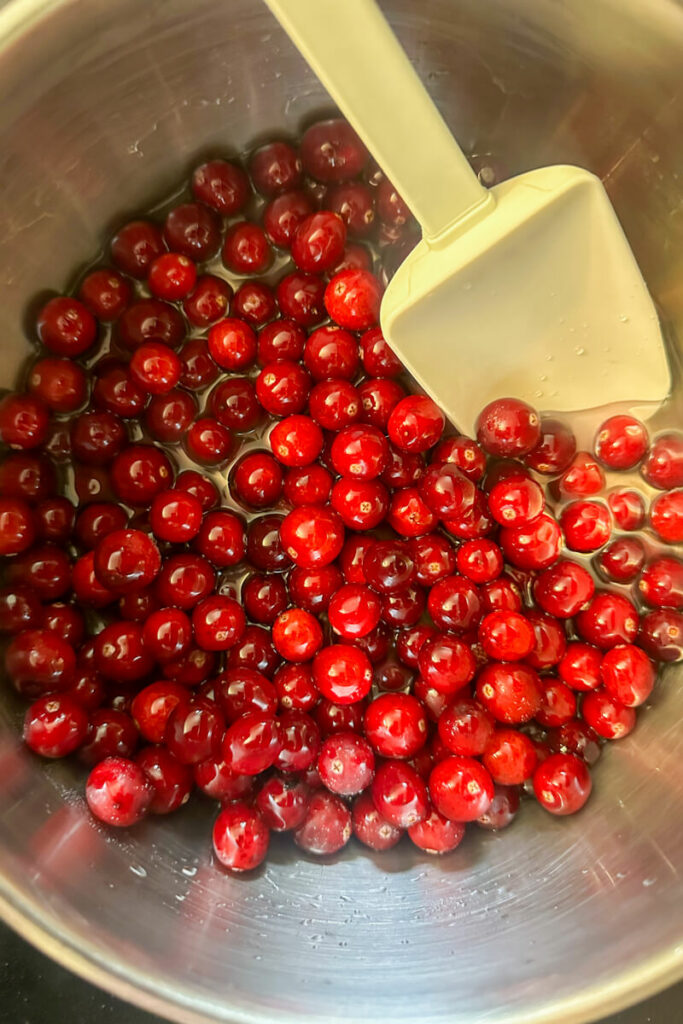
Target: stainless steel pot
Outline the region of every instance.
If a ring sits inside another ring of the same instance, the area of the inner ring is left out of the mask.
[[[669,669],[635,734],[606,752],[590,806],[574,820],[554,821],[530,805],[508,835],[472,835],[456,854],[437,861],[406,847],[376,858],[354,845],[330,864],[292,856],[285,843],[256,877],[231,878],[209,865],[209,810],[199,807],[116,836],[98,829],[84,809],[78,772],[28,758],[16,739],[17,706],[5,697],[0,738],[0,911],[12,925],[62,963],[117,993],[179,1021],[383,1022],[522,1024],[587,1021],[665,986],[683,974],[683,692],[677,668]],[[67,287],[75,267],[93,257],[108,226],[174,185],[200,153],[236,151],[272,134],[296,133],[303,119],[328,107],[326,96],[258,0],[13,0],[0,11],[0,335],[2,382],[8,385],[31,345],[21,324],[38,289]],[[576,161],[603,175],[655,296],[674,327],[683,319],[682,101],[683,11],[671,0],[386,0],[386,12],[458,137],[471,152],[495,154],[512,172],[548,162]]]

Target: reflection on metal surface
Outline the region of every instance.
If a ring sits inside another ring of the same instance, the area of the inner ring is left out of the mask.
[[[672,667],[634,734],[608,751],[596,774],[595,797],[575,821],[554,821],[529,805],[508,835],[471,834],[455,855],[435,861],[406,845],[376,858],[354,845],[331,864],[293,855],[287,842],[274,844],[273,859],[252,878],[232,878],[209,863],[210,804],[187,807],[172,820],[146,822],[140,828],[112,836],[88,820],[79,796],[83,775],[65,765],[44,766],[18,749],[13,701],[0,714],[0,855],[0,904],[7,919],[46,951],[90,978],[177,1020],[262,1022],[421,1021],[425,1024],[559,1024],[593,1019],[683,975],[683,776],[683,692],[677,667]],[[6,385],[28,350],[19,325],[38,288],[65,288],[71,269],[91,258],[108,226],[173,187],[198,154],[234,150],[274,132],[296,134],[302,122],[327,107],[325,95],[257,0],[147,0],[17,0],[0,13],[0,154],[3,188],[0,198],[0,349]],[[602,174],[655,297],[678,337],[683,337],[683,192],[683,114],[679,92],[683,34],[681,8],[666,0],[574,0],[570,5],[548,0],[388,0],[383,6],[457,136],[472,151],[492,154],[511,171],[570,160]]]

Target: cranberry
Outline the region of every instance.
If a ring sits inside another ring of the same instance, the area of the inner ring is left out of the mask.
[[[324,738],[335,733],[346,731],[361,732],[366,701],[360,701],[356,703],[343,705],[332,702],[323,697],[315,708],[314,717]]]
[[[644,703],[650,695],[654,686],[656,674],[652,663],[643,650],[631,644],[615,646],[606,652],[601,662],[600,673],[607,693],[621,704],[629,708],[636,707]]]
[[[111,253],[113,261],[122,271],[130,276],[140,279],[145,279],[150,263],[165,250],[161,231],[154,223],[141,220],[131,222],[120,229],[111,241]]]
[[[345,639],[355,639],[368,635],[379,623],[382,607],[381,601],[368,587],[358,584],[347,584],[336,591],[328,605],[328,617],[330,624],[336,633]]]
[[[387,518],[391,526],[403,537],[416,537],[431,531],[437,526],[437,518],[424,501],[417,488],[413,487],[403,487],[393,493]]]
[[[584,761],[574,755],[557,753],[550,756],[535,770],[533,781],[534,792],[541,806],[555,815],[566,815],[575,813],[583,807],[589,797],[592,786],[590,775]]]
[[[103,268],[91,272],[85,277],[80,286],[78,297],[83,304],[94,317],[101,321],[115,321],[125,309],[130,301],[132,293],[131,287],[122,275],[112,268]]]
[[[284,477],[283,490],[284,497],[291,505],[298,506],[303,505],[324,504],[329,500],[332,487],[332,475],[322,466],[315,464],[290,468]]]
[[[197,277],[197,271],[194,263],[185,256],[176,253],[168,252],[157,257],[150,266],[147,281],[149,289],[155,297],[171,301],[178,301],[183,299],[191,293],[196,283]]]
[[[607,649],[621,643],[633,643],[638,630],[638,613],[631,601],[621,595],[598,591],[588,605],[580,611],[575,620],[576,630],[581,638],[602,649]]]
[[[515,611],[502,610],[487,614],[480,623],[478,636],[485,653],[494,660],[509,661],[517,661],[523,659],[533,650],[535,641],[533,624],[526,617]]]
[[[341,327],[351,330],[363,330],[373,327],[378,323],[382,289],[381,284],[371,271],[356,269],[347,269],[335,273],[325,289],[324,302],[327,312],[333,321]]]
[[[254,621],[268,625],[272,625],[280,613],[284,611],[288,603],[288,593],[286,585],[279,577],[255,574],[250,577],[242,584],[241,599],[248,617]]]
[[[436,625],[443,629],[463,632],[477,626],[483,612],[479,590],[471,581],[463,577],[455,575],[439,580],[431,589],[428,599],[428,609]]]
[[[683,655],[683,615],[674,610],[663,609],[647,613],[642,620],[639,633],[639,643],[648,654],[657,660],[666,662],[679,660]]]
[[[133,682],[142,678],[150,672],[153,666],[153,659],[145,645],[141,628],[137,623],[121,621],[112,623],[104,628],[96,637],[95,646],[95,661],[98,671],[104,676],[122,683]]]
[[[185,326],[182,316],[175,307],[163,301],[151,298],[139,300],[127,308],[120,318],[118,326],[118,337],[125,348],[132,350],[147,342],[159,342],[174,348],[179,346],[185,336]]]
[[[264,860],[268,849],[269,839],[269,830],[258,811],[240,800],[223,808],[215,821],[212,834],[214,851],[217,859],[224,867],[237,872],[253,870]]]
[[[283,712],[278,719],[278,732],[280,747],[274,764],[277,769],[285,773],[305,771],[312,767],[316,761],[320,747],[320,734],[317,724],[308,714],[293,710]]]
[[[79,751],[79,759],[90,766],[109,757],[119,756],[126,758],[132,756],[137,745],[139,736],[137,728],[129,715],[122,710],[106,709],[97,709],[91,713],[86,739]]]
[[[419,652],[426,641],[437,634],[436,627],[425,624],[411,627],[399,632],[396,638],[396,647],[397,655],[403,664],[413,669],[417,669]]]
[[[286,710],[310,711],[318,704],[319,695],[315,686],[310,666],[298,664],[283,665],[275,674],[273,681],[277,694],[279,705]]]
[[[272,289],[258,280],[248,280],[241,284],[234,296],[232,311],[234,315],[243,319],[256,326],[264,324],[271,320],[277,314],[277,304]]]
[[[312,854],[327,855],[337,852],[347,843],[352,831],[350,812],[340,798],[331,793],[319,791],[312,794],[308,807],[305,820],[294,833],[295,842],[302,849]]]
[[[597,762],[601,754],[600,738],[594,730],[583,722],[577,719],[572,719],[559,727],[549,732],[548,736],[552,752],[575,754],[581,758],[590,766]]]
[[[192,191],[195,198],[224,216],[229,217],[239,212],[245,204],[250,194],[250,188],[247,175],[237,164],[223,160],[215,159],[198,166],[193,173],[191,183]]]
[[[291,564],[290,559],[280,540],[280,532],[284,517],[275,514],[271,514],[255,519],[250,522],[247,533],[247,557],[253,566],[264,571],[281,571],[287,569]]]
[[[610,580],[621,583],[627,583],[635,579],[643,567],[646,555],[645,550],[641,542],[635,538],[619,538],[613,542],[601,552],[597,560],[597,564],[603,576]]]
[[[576,563],[560,560],[551,567],[540,573],[534,584],[534,595],[537,602],[543,610],[558,618],[572,618],[593,596],[595,588],[592,578],[586,569]]]
[[[34,510],[34,521],[38,538],[55,543],[65,543],[70,540],[75,521],[75,508],[69,499],[61,497],[46,498],[38,503]]]
[[[61,602],[56,602],[43,607],[40,624],[42,628],[50,630],[56,633],[69,643],[75,647],[81,643],[85,632],[85,623],[84,618],[80,611],[72,605]]]
[[[443,710],[438,720],[438,735],[445,748],[451,753],[470,757],[482,755],[494,731],[494,722],[492,716],[479,704],[470,698],[466,697],[457,699]]]
[[[0,492],[3,496],[22,499],[31,504],[50,496],[56,492],[56,478],[55,469],[52,462],[43,456],[23,452],[6,455],[0,463]]]
[[[486,812],[494,796],[494,788],[492,779],[486,768],[473,758],[454,755],[450,755],[439,762],[433,769],[429,777],[429,794],[437,811],[450,821],[465,822],[475,820]]]
[[[522,783],[532,776],[537,764],[537,754],[533,743],[529,737],[514,729],[495,729],[488,742],[483,757],[483,763],[495,784],[508,786]]]
[[[165,489],[171,481],[171,463],[165,453],[158,448],[141,444],[135,444],[128,447],[114,458],[111,470],[111,476],[113,488],[118,498],[127,504],[148,506],[158,492]]]
[[[0,402],[0,440],[12,448],[29,449],[39,446],[46,438],[49,424],[49,410],[40,398],[23,394],[7,394]]]
[[[518,568],[525,569],[545,569],[557,561],[561,547],[561,534],[559,526],[553,518],[543,512],[530,526],[502,528],[500,534],[500,546],[506,559]]]
[[[236,431],[250,431],[261,421],[262,411],[259,405],[253,383],[246,378],[232,377],[219,383],[209,396],[209,411],[223,426]]]
[[[240,640],[246,627],[246,619],[241,604],[227,596],[217,594],[200,600],[195,606],[192,613],[192,625],[195,639],[199,646],[206,650],[221,651],[230,649]]]
[[[576,452],[576,440],[571,430],[563,423],[556,419],[541,419],[539,439],[532,449],[526,453],[525,460],[526,465],[537,472],[547,475],[552,475],[563,472],[571,462]]]
[[[310,612],[318,614],[327,610],[332,596],[340,587],[343,581],[341,574],[335,565],[329,565],[309,570],[302,567],[296,567],[289,573],[289,585],[290,597],[296,604]]]
[[[139,530],[118,530],[109,533],[98,542],[94,552],[94,569],[99,580],[107,589],[120,593],[137,590],[150,584],[156,578],[161,566],[161,558],[158,548],[150,536]]]
[[[243,221],[234,224],[228,228],[223,242],[222,255],[223,264],[233,273],[238,274],[259,274],[266,270],[272,262],[273,254],[267,236],[261,227],[248,221]]]
[[[263,212],[263,223],[266,234],[272,243],[282,248],[290,248],[298,226],[313,212],[313,204],[305,192],[298,190],[291,190],[278,195],[267,204]]]
[[[683,608],[683,562],[670,556],[662,556],[651,562],[643,571],[638,586],[639,591],[642,597],[649,606],[660,608]]]
[[[206,341],[202,338],[190,338],[180,350],[181,370],[180,383],[186,388],[195,391],[201,390],[215,381],[219,373],[219,368],[210,355]]]
[[[61,547],[53,544],[46,544],[19,552],[6,569],[7,583],[31,586],[41,600],[54,600],[60,597],[68,590],[71,580],[71,567],[68,555]]]
[[[363,481],[344,478],[337,481],[332,488],[330,499],[332,507],[348,528],[358,530],[369,530],[379,525],[385,519],[389,506],[389,496],[386,488],[378,480]]]
[[[304,568],[318,568],[329,564],[340,554],[344,541],[344,529],[341,519],[333,510],[316,506],[300,506],[289,513],[282,522],[280,533],[283,548],[295,564]]]
[[[594,646],[580,642],[571,642],[567,646],[563,655],[558,664],[558,672],[562,680],[573,689],[583,692],[596,689],[601,683],[600,667],[603,653]]]
[[[365,713],[364,728],[366,736],[378,754],[383,757],[404,759],[413,757],[424,745],[427,737],[427,721],[422,704],[412,695],[401,693],[386,693],[378,696],[368,707]]]
[[[253,777],[235,774],[225,763],[221,756],[217,758],[211,758],[194,765],[192,769],[195,783],[205,793],[214,799],[225,802],[250,798],[253,788]]]
[[[477,680],[476,691],[477,700],[498,720],[506,724],[518,724],[531,720],[536,714],[541,704],[541,690],[539,677],[534,669],[520,663],[509,663],[489,662],[480,672]]]
[[[131,715],[142,737],[149,742],[159,744],[163,742],[168,720],[174,709],[180,704],[189,704],[190,694],[185,687],[173,681],[160,681],[144,687],[134,698],[131,705]]]
[[[76,538],[80,544],[89,549],[94,548],[103,537],[112,532],[124,529],[128,521],[127,513],[118,505],[110,503],[93,503],[80,509],[76,520],[75,529]]]
[[[540,420],[535,410],[527,404],[514,398],[505,398],[489,403],[478,417],[477,424],[477,441],[490,454],[501,458],[512,457],[522,457],[529,454],[541,440]]]
[[[425,609],[426,601],[424,590],[416,586],[409,586],[399,592],[385,595],[382,600],[382,620],[395,628],[405,628],[416,624],[421,618]]]
[[[89,605],[96,608],[102,608],[116,600],[118,595],[102,585],[97,578],[94,571],[94,553],[90,550],[87,554],[77,559],[73,565],[71,583],[76,599],[82,604]]]
[[[504,526],[514,527],[527,526],[535,521],[544,510],[544,498],[542,488],[534,481],[528,478],[516,477],[501,481],[493,486],[488,497],[488,503],[491,513],[498,523]]]
[[[477,491],[474,496],[474,502],[460,516],[443,519],[443,525],[449,532],[462,540],[482,538],[496,527],[496,523],[490,515],[485,497],[482,492]]]
[[[391,824],[399,828],[407,828],[425,819],[429,812],[429,798],[426,785],[414,768],[402,761],[388,760],[381,764],[377,769],[371,790],[374,803],[379,814]]]
[[[84,403],[87,393],[87,379],[82,368],[69,358],[48,358],[37,361],[32,368],[27,381],[27,388],[35,397],[52,411],[60,413],[72,412]]]
[[[193,784],[193,778],[190,769],[181,763],[169,752],[163,748],[147,747],[136,755],[136,764],[141,767],[148,782],[151,786],[154,794],[149,807],[150,813],[161,814],[170,813],[186,803],[190,796]]]
[[[323,273],[333,270],[343,256],[346,240],[346,225],[340,214],[327,210],[309,214],[297,227],[292,242],[291,251],[295,264],[303,271],[313,273]]]
[[[282,491],[283,474],[277,461],[266,452],[250,452],[237,463],[232,474],[232,489],[235,496],[244,505],[259,509],[275,505]]]
[[[573,550],[583,552],[592,552],[603,546],[609,539],[611,532],[611,518],[608,507],[598,501],[573,501],[563,509],[560,521],[568,547]]]
[[[206,559],[194,554],[177,554],[166,559],[157,578],[155,587],[158,598],[163,604],[174,605],[185,610],[192,608],[201,600],[213,591],[215,580],[215,573]]]
[[[221,748],[224,732],[224,722],[216,703],[206,698],[199,698],[190,703],[180,702],[173,709],[167,719],[164,737],[166,745],[172,754],[183,764],[197,764],[217,755]]]
[[[562,495],[569,497],[586,497],[600,493],[605,488],[605,474],[593,457],[587,452],[579,452],[575,457],[569,467],[560,478],[559,489]]]
[[[234,441],[229,431],[215,419],[208,417],[204,417],[195,421],[186,436],[185,442],[188,454],[197,462],[212,466],[226,462],[234,451]]]
[[[29,586],[16,585],[3,587],[0,591],[0,633],[13,634],[40,627],[42,618],[42,606],[34,590]]]
[[[456,553],[450,541],[440,534],[434,533],[409,540],[407,546],[415,569],[414,578],[421,586],[430,587],[442,579],[452,574],[456,567]]]
[[[215,484],[208,478],[193,470],[186,470],[177,477],[174,484],[174,490],[186,492],[197,498],[203,510],[208,511],[215,507],[219,502],[219,495]]]
[[[287,417],[276,425],[271,432],[269,439],[272,451],[278,460],[284,465],[292,467],[304,467],[315,461],[322,449],[323,443],[323,435],[318,425],[307,416],[295,415]]]
[[[182,204],[173,208],[167,215],[164,227],[164,239],[171,250],[197,262],[202,262],[215,255],[220,243],[220,221],[212,209],[202,203],[193,202]]]
[[[270,632],[262,627],[249,625],[245,630],[240,641],[231,649],[226,662],[228,669],[249,668],[264,674],[270,679],[280,664],[280,658],[272,642]]]
[[[122,363],[108,361],[94,369],[99,373],[93,389],[93,404],[102,408],[106,411],[126,419],[139,416],[143,411],[148,395],[133,379],[128,366]]]
[[[302,167],[301,160],[295,147],[284,141],[275,141],[257,149],[251,157],[249,163],[249,171],[255,186],[259,192],[266,196],[271,196],[296,187],[300,184],[302,176]]]
[[[303,412],[310,390],[310,378],[307,372],[299,365],[288,360],[278,360],[265,366],[256,380],[256,393],[259,401],[263,408],[272,415],[283,416]]]
[[[312,332],[306,343],[304,351],[304,363],[315,380],[322,381],[330,379],[338,380],[352,380],[358,375],[359,361],[357,341],[350,332],[338,327],[330,325],[317,328]]]
[[[641,467],[641,472],[646,482],[652,486],[662,490],[669,490],[674,488],[683,487],[683,435],[672,433],[667,433],[659,436],[653,442]]]
[[[607,501],[616,526],[623,530],[638,530],[645,524],[645,505],[643,497],[637,492],[626,489],[618,489],[607,495]]]
[[[614,696],[604,690],[596,690],[585,695],[582,702],[581,712],[584,720],[599,736],[610,740],[621,739],[632,731],[636,723],[636,713],[632,707],[626,707]]]
[[[239,774],[255,775],[274,765],[280,751],[281,741],[279,737],[277,721],[270,715],[257,712],[248,712],[232,723],[226,731],[223,743],[223,757],[228,767]]]
[[[368,158],[367,150],[355,132],[347,122],[340,118],[316,123],[306,130],[301,141],[301,157],[304,169],[310,175],[318,180],[326,182],[342,182],[354,178],[363,170]]]
[[[489,830],[497,830],[510,826],[519,808],[520,800],[517,787],[494,786],[494,797],[486,812],[475,823],[482,828]]]
[[[357,839],[365,845],[376,851],[383,851],[392,848],[401,838],[402,830],[383,818],[376,809],[371,793],[365,792],[358,796],[353,805],[352,814],[353,832]]]
[[[358,421],[361,414],[361,400],[358,390],[348,382],[341,380],[330,380],[317,383],[311,391],[309,399],[309,413],[311,417],[318,425],[327,430],[339,431]]]
[[[143,627],[143,636],[147,647],[159,663],[165,663],[179,658],[189,650],[192,639],[192,629],[190,619],[182,610],[175,608],[163,608],[152,612],[146,620]]]
[[[24,740],[28,747],[36,753],[48,758],[59,758],[67,756],[80,746],[86,735],[88,724],[87,716],[83,707],[67,694],[52,694],[41,698],[34,702],[26,712],[23,732]]]
[[[367,237],[372,231],[375,219],[374,202],[372,192],[369,187],[361,182],[348,182],[331,187],[326,197],[326,205],[343,219],[349,233],[352,237],[359,238]]]
[[[379,378],[365,381],[358,389],[358,394],[362,408],[362,420],[381,430],[386,431],[391,414],[396,405],[405,397],[406,393],[403,387],[393,380]]]
[[[341,704],[349,704],[357,702],[367,695],[372,683],[372,666],[366,654],[357,647],[344,644],[331,644],[317,653],[312,664],[314,682],[321,694],[329,700]]]
[[[525,661],[539,672],[553,666],[559,662],[566,648],[566,635],[562,623],[552,616],[543,613],[535,609],[529,611],[527,615],[534,632],[534,644]]]
[[[252,669],[243,667],[229,670],[221,674],[216,682],[216,698],[228,723],[232,724],[245,714],[255,712],[269,716],[275,715],[278,703],[276,691],[272,683],[261,673]]]
[[[5,497],[0,497],[0,555],[6,556],[15,555],[30,548],[36,537],[35,523],[29,505],[19,498]]]
[[[39,313],[36,326],[39,339],[49,350],[57,355],[75,358],[87,351],[95,342],[97,334],[97,322],[92,314],[83,303],[76,299],[65,296],[58,296],[48,301]]]
[[[615,415],[606,420],[599,429],[595,439],[595,452],[600,461],[609,468],[615,470],[624,470],[633,468],[639,463],[648,450],[649,440],[646,428],[639,421],[628,415]]]
[[[447,633],[439,633],[426,641],[421,648],[418,657],[418,666],[422,677],[429,686],[441,693],[451,696],[468,684],[474,678],[476,667],[475,660],[470,648],[465,642]]]
[[[683,487],[657,496],[652,502],[650,509],[650,517],[652,528],[661,540],[671,543],[678,543],[683,541]]]
[[[294,780],[285,776],[273,775],[261,787],[255,799],[255,805],[266,825],[274,831],[286,831],[298,828],[305,819],[310,798],[310,788],[303,782]]]
[[[108,757],[93,768],[87,780],[85,793],[87,802],[92,814],[106,824],[121,827],[128,827],[140,821],[149,810],[154,794],[154,790],[141,767],[134,762],[122,757]]]
[[[548,677],[542,677],[542,694],[541,705],[536,715],[536,721],[541,725],[547,728],[553,728],[558,727],[573,719],[576,713],[577,705],[576,697],[570,688],[564,683]]]
[[[180,380],[182,367],[180,358],[165,345],[159,342],[150,342],[140,345],[133,354],[130,364],[130,374],[132,379],[144,392],[156,395],[163,395],[172,390]]]
[[[277,650],[283,658],[290,662],[303,662],[310,661],[321,647],[323,642],[322,630],[316,618],[307,611],[299,608],[290,608],[280,614],[273,625],[273,641]]]
[[[325,316],[325,306],[324,302],[325,288],[324,282],[319,276],[296,271],[283,277],[277,285],[276,292],[277,301],[284,316],[292,319],[298,324],[305,327],[311,327],[323,320]]]

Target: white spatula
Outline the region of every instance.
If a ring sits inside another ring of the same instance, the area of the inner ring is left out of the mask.
[[[520,397],[542,410],[567,411],[621,402],[661,402],[670,391],[670,373],[657,314],[627,240],[599,178],[576,166],[553,166],[525,173],[487,190],[479,182],[373,0],[265,0],[277,18],[399,192],[422,227],[423,238],[392,278],[383,299],[380,318],[384,335],[411,373],[460,429],[471,433],[478,411],[494,397]]]

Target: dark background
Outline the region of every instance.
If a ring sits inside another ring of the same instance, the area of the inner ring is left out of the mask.
[[[37,951],[0,923],[0,1023],[5,1024],[162,1024],[161,1019],[130,1006],[72,975]],[[683,1020],[683,982],[637,1007],[612,1016],[606,1024],[681,1024]]]

